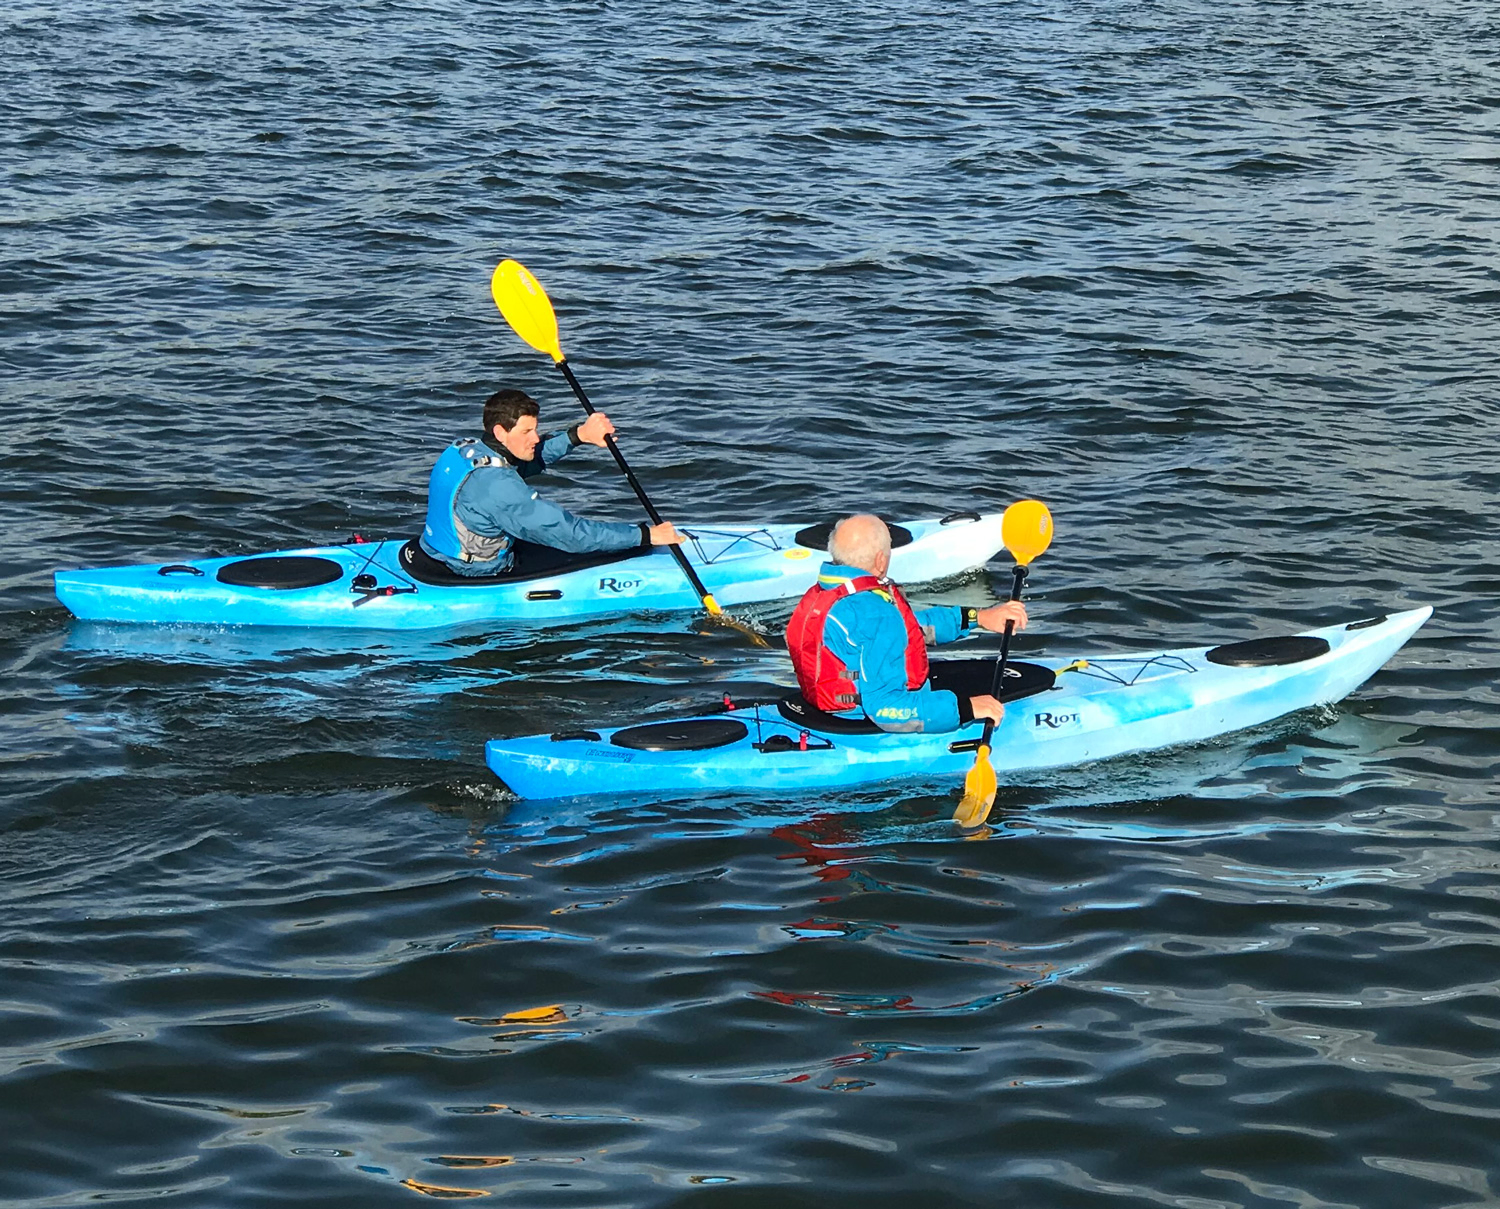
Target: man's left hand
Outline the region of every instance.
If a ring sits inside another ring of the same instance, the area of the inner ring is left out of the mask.
[[[1014,621],[1016,631],[1025,630],[1028,620],[1025,605],[1018,601],[1011,601],[981,610],[977,613],[976,621],[980,628],[994,632],[1003,631],[1007,621]]]
[[[587,443],[600,447],[605,447],[605,438],[615,432],[615,427],[606,414],[602,412],[593,412],[584,422],[579,425],[577,431],[580,442]]]

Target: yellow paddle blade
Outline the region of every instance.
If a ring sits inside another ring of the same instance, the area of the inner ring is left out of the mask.
[[[718,623],[722,624],[742,634],[755,646],[769,649],[770,645],[766,638],[748,625],[721,611],[712,615]]]
[[[556,316],[548,295],[532,273],[517,261],[508,259],[498,265],[491,278],[491,293],[498,308],[509,325],[532,348],[550,355],[555,362],[562,362],[564,357],[560,344]]]
[[[966,829],[978,827],[985,822],[993,805],[997,790],[996,774],[989,760],[990,748],[986,745],[981,745],[976,752],[976,760],[966,777],[964,794],[953,816],[954,821]]]
[[[703,599],[706,608],[713,623],[724,626],[737,632],[748,639],[753,645],[768,649],[770,645],[764,637],[748,624],[726,613],[711,594],[707,594]]]
[[[1018,564],[1025,566],[1046,551],[1052,539],[1053,529],[1051,514],[1045,504],[1035,500],[1022,500],[1008,507],[1002,517],[1002,541]]]

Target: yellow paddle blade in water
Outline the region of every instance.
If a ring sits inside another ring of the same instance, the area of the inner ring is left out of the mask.
[[[1002,517],[1002,541],[1017,563],[1023,566],[1028,565],[1049,547],[1053,533],[1052,517],[1046,505],[1036,500],[1022,500],[1008,507]]]
[[[989,760],[990,748],[982,744],[978,749],[975,763],[966,776],[964,794],[953,817],[955,822],[965,829],[977,828],[986,821],[993,804],[997,790],[996,774]]]
[[[515,260],[507,259],[498,265],[491,278],[491,293],[496,304],[506,321],[525,342],[537,351],[547,353],[557,364],[565,360],[560,344],[556,316],[548,295],[532,273]]]

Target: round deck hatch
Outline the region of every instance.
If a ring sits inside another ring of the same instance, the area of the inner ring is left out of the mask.
[[[797,545],[808,549],[827,550],[829,538],[836,522],[830,521],[800,529],[793,538]],[[899,548],[910,544],[913,540],[910,531],[903,526],[887,521],[887,526],[890,532],[892,548]]]
[[[737,720],[723,719],[691,719],[680,721],[640,725],[616,731],[610,738],[614,745],[636,750],[653,751],[681,751],[702,750],[726,746],[746,737],[748,733],[747,727]]]
[[[216,574],[218,581],[229,585],[282,590],[313,587],[337,581],[344,575],[344,568],[336,561],[315,556],[272,556],[244,559],[221,567]]]
[[[1321,656],[1331,649],[1326,639],[1308,636],[1290,636],[1265,638],[1218,646],[1208,651],[1205,656],[1209,662],[1229,667],[1263,667],[1293,664]]]

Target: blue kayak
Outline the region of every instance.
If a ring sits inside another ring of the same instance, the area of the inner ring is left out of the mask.
[[[991,760],[998,775],[1071,765],[1204,740],[1263,723],[1293,711],[1340,700],[1364,683],[1400,649],[1432,613],[1427,607],[1289,636],[1150,653],[1058,660],[1052,665],[1080,664],[1060,670],[1020,663],[1000,696],[1010,702],[995,734]],[[737,790],[781,792],[843,788],[900,777],[945,777],[957,788],[973,761],[981,724],[942,734],[891,735],[816,712],[795,696],[675,721],[492,740],[486,744],[486,764],[518,797],[532,799],[611,794]],[[944,684],[944,665],[934,664],[934,683],[960,691],[987,692],[984,673],[993,663],[971,660]]]
[[[78,619],[130,623],[318,627],[364,630],[422,630],[510,621],[543,624],[632,612],[702,609],[701,602],[666,548],[599,554],[571,555],[521,542],[515,572],[485,579],[465,579],[426,556],[414,542],[397,539],[283,551],[264,555],[55,572],[55,594]],[[679,525],[689,539],[683,548],[706,587],[725,608],[800,596],[815,582],[830,525]],[[893,523],[892,576],[902,583],[932,582],[980,568],[1001,549],[1001,516],[962,512],[938,519]]]

